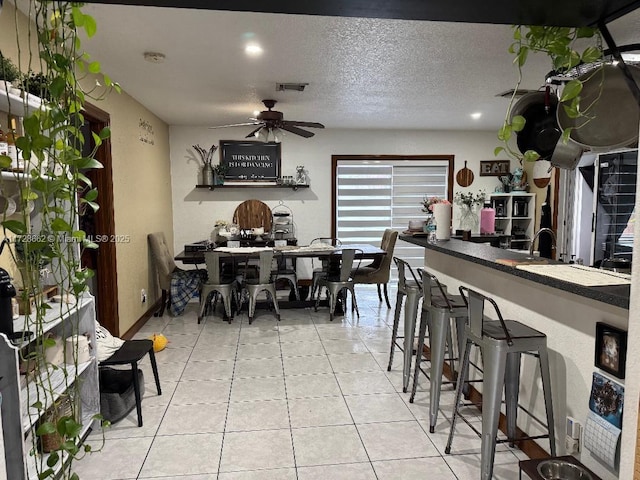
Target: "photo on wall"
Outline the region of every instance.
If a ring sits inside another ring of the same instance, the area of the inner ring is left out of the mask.
[[[609,325],[599,321],[596,325],[595,366],[606,372],[612,374],[618,378],[625,379],[625,374],[627,339],[627,332],[623,330]]]

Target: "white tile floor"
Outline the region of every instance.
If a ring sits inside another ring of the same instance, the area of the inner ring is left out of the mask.
[[[458,425],[452,454],[444,455],[453,398],[450,385],[444,388],[436,433],[428,434],[428,382],[424,378],[413,405],[401,388],[401,353],[396,354],[393,371],[386,371],[394,311],[379,303],[375,289],[362,286],[357,291],[361,315],[359,320],[348,315],[329,322],[327,309],[283,310],[281,323],[268,311],[259,310],[251,326],[245,312],[228,325],[218,315],[209,317],[199,326],[196,321],[196,303],[190,304],[184,316],[152,318],[137,335],[139,339],[161,331],[170,339],[167,349],[157,354],[163,394],[157,396],[148,360],[143,365],[146,387],[143,405],[144,427],[137,428],[135,411],[105,432],[105,448],[74,464],[80,478],[95,480],[135,479],[234,480],[388,480],[437,479],[475,480],[479,478],[480,440],[462,421]],[[495,457],[494,479],[518,479],[518,461],[526,456],[501,444]],[[87,439],[94,449],[101,445],[101,433],[94,433]]]

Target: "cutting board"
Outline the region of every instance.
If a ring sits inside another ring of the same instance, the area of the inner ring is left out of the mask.
[[[467,161],[465,161],[462,169],[457,172],[456,176],[456,180],[459,186],[464,187],[468,187],[473,183],[474,179],[474,175],[472,171],[467,167]]]

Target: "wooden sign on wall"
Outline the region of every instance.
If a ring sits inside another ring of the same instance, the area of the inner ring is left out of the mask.
[[[272,142],[267,143],[255,141],[242,141],[222,140],[220,143],[220,163],[227,166],[228,170],[225,176],[225,182],[230,181],[242,181],[273,182],[280,176],[281,160],[281,144]]]
[[[480,176],[499,176],[506,175],[510,173],[510,160],[490,160],[488,161],[480,161]]]

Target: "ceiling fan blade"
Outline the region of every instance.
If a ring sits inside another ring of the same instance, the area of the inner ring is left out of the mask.
[[[294,121],[286,120],[282,122],[284,125],[288,125],[305,127],[320,128],[325,128],[323,124],[315,122]]]
[[[251,138],[256,136],[255,134],[260,131],[263,127],[263,125],[260,125],[260,126],[247,135],[245,138]]]
[[[290,122],[289,122],[282,124],[280,127],[281,129],[292,133],[306,138],[310,138],[310,137],[314,136],[314,133],[304,130],[292,125],[290,125]]]
[[[246,126],[253,125],[257,125],[257,123],[255,122],[246,122],[248,123],[229,124],[227,125],[213,126],[207,127],[210,129],[225,128],[229,127]]]

